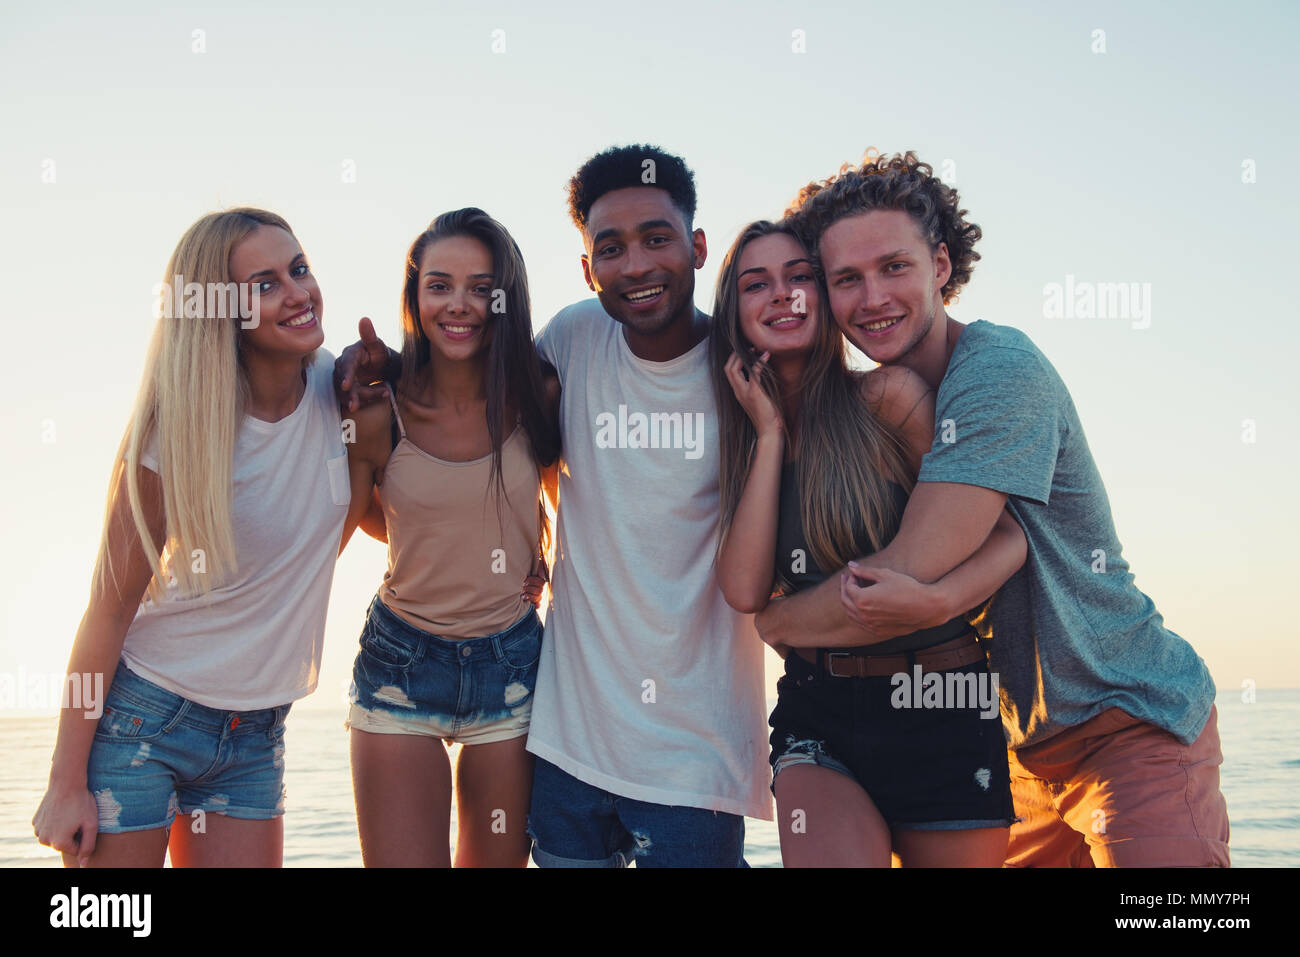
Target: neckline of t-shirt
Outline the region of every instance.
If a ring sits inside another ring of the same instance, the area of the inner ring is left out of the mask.
[[[256,431],[267,433],[272,433],[287,428],[295,420],[303,414],[303,410],[308,406],[313,389],[313,379],[316,363],[306,369],[304,389],[298,404],[290,414],[278,420],[271,422],[257,418],[250,413],[244,413],[244,424]]]
[[[700,360],[695,354],[700,349],[707,351],[709,337],[707,336],[686,352],[671,359],[660,361],[645,359],[636,355],[628,345],[622,324],[613,319],[616,325],[615,333],[619,342],[619,346],[624,356],[643,369],[654,374],[663,375],[673,375],[680,367]]]
[[[960,336],[957,341],[952,355],[949,360],[950,365],[957,359],[959,352],[963,355],[978,347],[970,344],[971,340],[968,337],[971,330],[979,326],[988,325],[993,325],[984,319],[977,319],[965,325]],[[981,328],[978,335],[982,335],[984,330]]]

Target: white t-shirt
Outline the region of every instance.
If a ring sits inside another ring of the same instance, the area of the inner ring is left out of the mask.
[[[350,495],[346,450],[342,440],[340,414],[332,383],[333,357],[322,348],[316,354],[300,404],[290,415],[272,424],[246,415],[238,432],[234,457],[232,515],[237,571],[205,597],[176,598],[174,589],[158,603],[147,601],[141,605],[126,635],[122,656],[130,670],[171,691],[203,705],[226,710],[257,710],[287,703],[311,693],[318,683],[328,596]],[[141,454],[141,464],[156,472],[159,468],[154,441]]]
[[[628,348],[621,327],[594,298],[563,309],[539,335],[539,352],[557,368],[562,386],[561,417],[564,465],[561,471],[553,606],[548,613],[527,749],[578,779],[618,795],[657,804],[695,807],[771,820],[763,649],[750,617],[729,608],[716,582],[714,562],[719,510],[718,425],[707,360],[707,341],[667,363],[639,359]]]

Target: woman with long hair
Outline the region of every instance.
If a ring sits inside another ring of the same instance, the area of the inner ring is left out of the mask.
[[[280,866],[283,846],[284,721],[291,702],[314,691],[320,667],[327,599],[349,503],[346,456],[332,384],[332,357],[322,349],[322,295],[298,241],[283,218],[261,209],[239,208],[205,215],[185,232],[167,264],[158,318],[133,414],[115,460],[91,597],[68,663],[71,693],[62,710],[48,789],[33,822],[40,842],[61,851],[68,866],[161,866],[168,851],[175,866]],[[102,678],[104,697],[83,693]]]
[[[551,486],[560,444],[556,419],[559,387],[555,377],[544,379],[532,337],[527,278],[521,252],[504,227],[478,208],[441,214],[413,243],[408,254],[401,306],[403,329],[401,372],[386,401],[356,411],[357,441],[349,447],[354,522],[376,497],[389,542],[388,570],[368,612],[354,669],[349,718],[354,789],[365,866],[450,866],[449,823],[453,775],[445,745],[461,743],[455,774],[458,827],[455,866],[524,866],[530,846],[525,823],[531,789],[532,759],[525,748],[541,641],[541,624],[533,607],[544,571],[549,532],[541,492],[543,473]]]
[[[920,377],[900,367],[882,367],[862,375],[847,368],[842,335],[831,320],[812,259],[792,226],[761,221],[745,227],[727,254],[719,274],[710,349],[720,415],[721,531],[718,559],[719,586],[734,609],[759,612],[774,592],[786,594],[815,585],[846,563],[883,548],[895,533],[922,457],[932,442],[934,397]],[[1013,813],[994,682],[992,714],[942,701],[936,709],[914,709],[898,695],[902,680],[942,684],[951,676],[986,689],[990,682],[985,656],[964,616],[862,648],[788,649],[771,724],[772,761],[783,857],[785,865],[889,866],[894,853],[905,866],[1001,866]],[[1024,535],[1006,514],[981,550],[944,580],[957,607],[972,608],[988,597],[1024,562]]]

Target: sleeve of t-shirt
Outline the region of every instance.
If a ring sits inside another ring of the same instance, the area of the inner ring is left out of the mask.
[[[158,445],[157,434],[156,429],[141,449],[140,460],[141,464],[146,468],[156,473],[160,472],[158,453]]]
[[[309,382],[318,395],[329,397],[338,406],[333,383],[333,369],[335,358],[330,351],[322,347],[315,351],[309,373]]]
[[[557,369],[562,387],[571,349],[572,330],[574,323],[573,307],[568,307],[557,313],[536,336],[536,347],[541,358]]]
[[[917,481],[962,483],[987,488],[1047,505],[1062,438],[1063,418],[1061,407],[1063,386],[1042,358],[1027,350],[993,347],[971,356],[945,378],[939,390],[933,447],[924,458]]]

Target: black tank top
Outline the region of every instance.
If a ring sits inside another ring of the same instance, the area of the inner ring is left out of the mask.
[[[820,584],[828,574],[816,564],[809,549],[802,524],[801,499],[799,492],[797,462],[786,462],[782,469],[776,545],[776,568],[795,592]],[[972,629],[964,617],[957,617],[941,625],[898,636],[879,643],[853,648],[840,648],[836,651],[858,651],[881,655],[921,649],[945,642]],[[858,558],[870,555],[874,550],[861,517],[855,516],[853,532]],[[896,515],[901,517],[909,496],[898,483],[888,482],[896,505]],[[891,539],[897,531],[896,518],[885,539]]]

